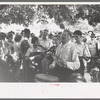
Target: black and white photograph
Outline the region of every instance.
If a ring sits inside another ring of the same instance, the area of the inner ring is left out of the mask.
[[[17,99],[22,98],[39,98],[43,99],[48,98],[48,99],[57,98],[66,98],[71,99],[82,98],[100,98],[100,84],[99,86],[100,78],[100,2],[76,2],[61,2],[46,2],[41,2],[29,2],[30,0],[26,2],[0,2],[0,98],[13,98]]]
[[[47,83],[47,82],[51,83],[55,82],[74,83],[99,83],[100,81],[100,5],[98,4],[12,4],[8,3],[10,4],[0,4],[0,82],[11,82],[21,83],[25,82],[32,83]]]

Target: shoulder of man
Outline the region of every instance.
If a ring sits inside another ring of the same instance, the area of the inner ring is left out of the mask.
[[[76,44],[70,41],[69,41],[68,45],[65,46],[69,46],[68,47],[71,51],[75,51],[73,50],[76,49]]]

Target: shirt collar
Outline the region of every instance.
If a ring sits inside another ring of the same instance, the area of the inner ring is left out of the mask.
[[[28,40],[28,38],[24,37],[24,40]]]

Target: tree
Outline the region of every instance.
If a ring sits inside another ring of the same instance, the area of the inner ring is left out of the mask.
[[[9,24],[14,23],[18,24],[22,24],[26,26],[28,26],[30,22],[31,23],[33,21],[35,12],[35,5],[6,5],[6,7],[2,9],[1,8],[0,15],[0,23],[4,23]]]
[[[48,14],[50,18],[54,18],[56,23],[59,25],[63,26],[63,22],[66,21],[64,22],[69,22],[71,24],[77,23],[78,19],[80,19],[80,18],[84,20],[85,19],[87,19],[90,25],[95,26],[99,23],[100,23],[100,5],[43,5],[43,8],[46,13],[47,11],[47,15]]]
[[[72,11],[70,10],[70,6],[68,5],[42,5],[43,10],[44,8],[44,13],[50,16],[48,17],[50,18],[54,18],[56,23],[59,25],[60,25],[61,28],[64,28],[63,22],[66,21],[72,24],[73,23],[76,21],[74,20]]]
[[[35,19],[39,19],[38,20],[37,22],[41,22],[40,21],[44,23],[44,22],[48,22],[46,21],[48,17],[51,19],[53,18],[54,19],[56,24],[57,24],[62,28],[64,29],[64,22],[68,22],[68,23],[73,25],[74,23],[78,23],[77,22],[80,18],[84,20],[85,19],[87,19],[89,24],[93,26],[96,26],[99,22],[100,24],[100,5],[18,5],[14,4],[16,5],[0,5],[0,23],[4,23],[9,24],[14,23],[18,24],[22,24],[26,26],[27,26],[32,23]]]

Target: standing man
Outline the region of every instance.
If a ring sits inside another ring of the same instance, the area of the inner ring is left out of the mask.
[[[91,57],[99,56],[97,55],[98,49],[98,43],[96,39],[94,38],[96,37],[94,33],[92,31],[88,32],[91,33],[91,39],[88,43],[89,48],[91,55]],[[95,60],[93,58],[89,64],[88,71],[89,73],[91,70],[92,69],[95,67]]]
[[[88,43],[90,52],[92,57],[96,56],[97,52],[97,42],[95,38],[95,35],[92,31],[91,38],[91,39]]]
[[[72,74],[74,72],[80,68],[80,64],[78,56],[76,49],[74,45],[70,40],[71,40],[71,35],[70,33],[67,29],[63,31],[61,38],[61,42],[57,48],[56,51],[56,56],[53,63],[50,65],[49,74],[56,76],[60,79],[61,83],[62,82],[66,81],[66,78]]]
[[[86,57],[91,57],[88,46],[87,44],[83,42],[82,37],[82,32],[80,30],[76,30],[73,34],[75,38],[76,42],[75,41],[75,46],[77,50],[78,56],[79,56],[80,64],[81,65],[79,69],[78,70],[79,73],[82,73],[80,74],[84,76],[85,68],[87,68],[87,61],[88,61],[90,60]]]

